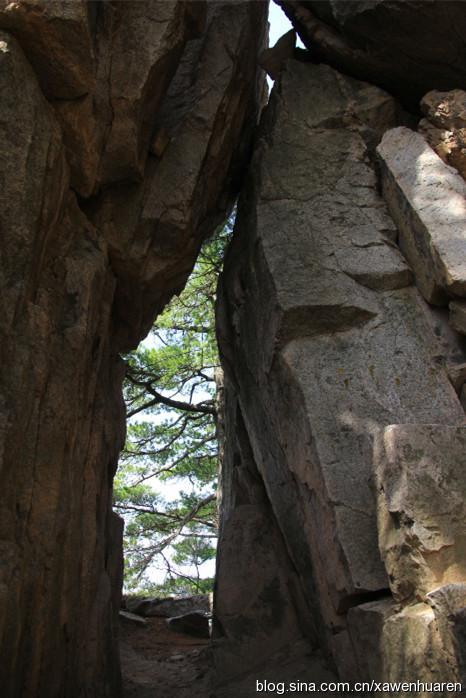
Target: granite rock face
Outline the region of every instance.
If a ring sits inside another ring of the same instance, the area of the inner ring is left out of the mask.
[[[466,178],[466,93],[462,90],[454,90],[449,92],[432,91],[425,95],[421,102],[421,108],[426,118],[420,121],[419,130],[431,146],[444,161],[457,169],[463,178]]]
[[[227,406],[225,457],[222,475],[222,518],[214,627],[218,675],[228,669],[228,659],[242,647],[264,646],[260,606],[248,607],[248,623],[241,623],[245,601],[270,580],[270,566],[260,561],[280,548],[268,540],[228,543],[243,528],[259,531],[258,519],[266,516],[287,550],[272,565],[288,583],[276,586],[281,609],[298,609],[299,631],[311,647],[320,647],[345,680],[373,678],[371,664],[385,680],[436,676],[448,681],[449,667],[433,613],[425,597],[435,586],[464,581],[464,514],[458,508],[465,481],[464,412],[451,380],[461,383],[464,348],[441,311],[431,311],[412,282],[420,278],[416,266],[413,275],[397,244],[399,218],[410,215],[407,204],[393,220],[378,187],[374,148],[382,138],[398,137],[400,110],[394,99],[378,88],[340,74],[328,66],[287,61],[263,117],[249,175],[240,200],[235,231],[219,287],[218,336],[226,378],[227,404],[236,404],[232,413]],[[289,611],[274,615],[275,652],[297,640]],[[388,428],[400,433],[398,454],[382,458],[378,444]],[[445,559],[434,560],[426,529],[435,523],[440,550],[445,545]],[[240,662],[244,672],[256,673],[268,660],[252,652]],[[416,446],[412,480],[408,477],[410,462],[403,446],[410,436],[423,444],[423,455]],[[228,584],[244,563],[245,549],[255,549],[235,587],[245,596],[236,599]],[[239,428],[240,424],[253,478],[245,478],[244,457],[237,454]],[[455,176],[455,188],[465,185],[414,132],[448,176],[439,191]],[[396,554],[408,544],[412,546],[412,571],[398,567],[406,561]],[[401,499],[400,528],[393,520],[393,497]],[[400,592],[408,571],[415,583],[409,594]],[[413,165],[404,149],[397,157],[405,158],[400,177]],[[424,671],[420,642],[432,658]],[[414,540],[409,517],[417,520],[419,538]],[[378,503],[377,490],[383,480],[385,501]],[[428,474],[417,482],[413,476],[427,468]],[[436,186],[431,172],[424,186]],[[402,654],[399,639],[407,638]],[[438,206],[438,225],[444,225]],[[453,500],[448,504],[449,483]]]
[[[405,606],[402,610],[390,598],[358,605],[349,611],[348,620],[358,674],[362,681],[389,682],[412,682],[421,681],[426,685],[449,681],[453,682],[459,678],[455,666],[457,662],[450,663],[437,627],[435,613],[427,604],[419,603]],[[448,692],[427,690],[413,690],[421,698],[428,698],[433,695],[446,696]],[[408,691],[385,691],[384,695],[403,697]]]
[[[182,633],[198,637],[209,638],[210,634],[209,623],[209,619],[203,612],[193,611],[183,615],[168,618],[166,622],[168,626],[173,632]]]
[[[447,166],[426,142],[423,136],[404,127],[400,127],[386,132],[377,150],[381,165],[383,194],[400,233],[400,247],[415,273],[417,284],[426,300],[433,304],[445,304],[448,296],[465,297],[466,290],[466,184],[461,176],[452,168]]]
[[[133,3],[38,2],[2,2],[0,9],[0,160],[1,298],[0,337],[1,369],[0,412],[0,682],[5,698],[88,698],[120,695],[115,631],[121,591],[121,521],[111,513],[111,484],[125,432],[121,384],[125,368],[119,353],[137,345],[157,311],[183,286],[203,238],[226,216],[234,201],[263,96],[263,74],[257,66],[257,56],[264,49],[265,5],[258,3],[137,2]],[[166,123],[171,142],[157,157],[149,153],[150,142]]]
[[[387,426],[376,446],[376,479],[379,492],[378,523],[380,549],[389,577],[394,599],[400,601],[425,600],[428,593],[439,587],[464,580],[466,576],[466,480],[464,473],[466,446],[466,427],[450,427],[434,425],[408,425]]]
[[[123,364],[120,354],[136,346],[170,298],[183,287],[203,240],[225,219],[241,189],[236,228],[218,291],[218,336],[225,373],[219,544],[213,629],[217,697],[256,696],[255,678],[293,680],[466,681],[465,509],[466,301],[465,183],[462,178],[465,3],[386,0],[280,0],[310,53],[295,50],[293,31],[265,54],[266,2],[252,2],[4,0],[0,4],[0,474],[0,685],[4,698],[119,698],[120,688],[116,641],[122,574],[122,521],[111,512],[112,481],[124,437]],[[257,129],[266,92],[259,60],[278,81]],[[401,105],[417,108],[422,96],[422,137]]]

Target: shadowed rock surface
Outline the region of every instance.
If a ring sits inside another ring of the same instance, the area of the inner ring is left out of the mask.
[[[343,72],[373,83],[391,91],[413,106],[430,90],[466,89],[466,69],[463,59],[464,51],[463,38],[466,28],[466,14],[461,0],[453,0],[426,2],[422,0],[305,0],[275,0],[284,10],[294,25],[297,32],[315,60],[324,62]]]
[[[209,638],[210,634],[209,629],[209,621],[205,613],[194,611],[189,613],[167,619],[167,626],[174,632],[182,633],[196,637]]]
[[[0,522],[0,682],[4,698],[113,697],[120,695],[116,632],[121,582],[121,520],[111,512],[111,485],[125,431],[121,386],[125,366],[118,354],[135,346],[148,330],[155,315],[184,284],[202,241],[225,218],[233,203],[247,158],[263,92],[263,74],[257,65],[257,55],[263,50],[266,7],[263,3],[120,2],[113,3],[25,1],[0,5],[0,132],[1,320],[0,468],[2,477]],[[171,140],[159,158],[149,154],[150,140],[165,123]]]
[[[387,427],[376,445],[376,479],[379,497],[378,522],[380,551],[389,575],[391,589],[395,600],[426,600],[426,594],[433,589],[452,583],[460,582],[466,577],[466,480],[464,476],[464,461],[466,450],[466,427],[454,427],[406,424]]]

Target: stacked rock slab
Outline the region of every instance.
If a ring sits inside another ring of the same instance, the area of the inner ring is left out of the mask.
[[[377,151],[381,165],[383,193],[392,216],[400,232],[400,247],[416,275],[416,282],[425,299],[432,304],[446,304],[448,297],[465,298],[466,291],[466,183],[456,170],[444,163],[428,144],[422,135],[401,126],[386,133]]]
[[[1,383],[0,406],[0,686],[4,698],[88,698],[120,695],[115,632],[121,585],[121,521],[111,513],[111,483],[124,437],[124,407],[120,391],[124,368],[119,353],[136,345],[163,304],[184,284],[202,240],[224,219],[234,200],[264,90],[256,58],[263,48],[266,7],[260,3],[237,3],[136,2],[106,3],[26,1],[0,3],[0,148],[1,304],[0,325]],[[149,154],[151,140],[165,121],[171,124],[170,140],[158,155]]]
[[[298,608],[301,631],[311,644],[324,650],[345,680],[457,680],[458,664],[451,668],[427,595],[437,585],[463,582],[464,514],[458,503],[464,490],[464,412],[443,361],[444,350],[432,329],[433,321],[396,244],[398,232],[378,191],[372,147],[400,119],[395,101],[380,89],[344,76],[329,67],[290,61],[276,84],[263,119],[249,177],[240,201],[234,239],[219,288],[218,335],[226,375],[226,390],[234,393],[235,413],[226,419],[223,520],[219,554],[217,617],[219,646],[257,643],[260,606],[249,608],[247,622],[242,623],[241,594],[226,609],[221,591],[240,564],[238,546],[222,547],[253,513],[243,508],[246,501],[269,518],[287,549],[288,561],[282,556],[275,583],[282,608]],[[417,502],[416,482],[405,481],[411,456],[417,473],[428,466],[430,475],[420,482],[423,506],[449,488],[442,480],[455,473],[455,505],[442,502],[418,526],[431,526],[438,512],[437,527],[423,553],[438,550],[444,566],[450,549],[449,573],[435,569],[435,558],[429,558],[401,607],[393,594],[398,551],[384,545],[381,515],[376,496],[391,471],[392,497],[384,503],[387,521],[391,517],[400,481],[405,487],[399,545],[410,535],[409,502]],[[244,478],[244,458],[234,457],[236,447],[227,427],[230,420],[241,423],[256,476],[250,481]],[[250,578],[255,590],[270,583],[270,568],[250,560],[248,574],[239,585],[245,598]],[[275,631],[284,646],[293,640],[288,615],[274,615]],[[392,435],[396,454],[383,459],[381,445]],[[403,447],[411,431],[417,446],[411,452]],[[447,442],[452,461],[439,457]],[[252,656],[242,664],[245,670],[255,668]],[[430,659],[426,664],[418,651],[422,645]],[[294,579],[284,587],[278,579]],[[390,470],[393,457],[399,466]]]

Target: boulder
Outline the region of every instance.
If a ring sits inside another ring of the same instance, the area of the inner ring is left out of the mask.
[[[0,278],[4,292],[2,296],[2,324],[6,335],[11,329],[14,318],[14,309],[19,302],[26,289],[28,276],[32,270],[34,248],[45,249],[50,233],[62,213],[69,180],[69,171],[65,160],[61,132],[52,109],[44,99],[33,71],[28,63],[18,42],[6,32],[0,31],[0,84],[2,96],[1,118],[3,184],[0,192],[1,218],[3,237]]]
[[[166,622],[169,628],[175,632],[190,635],[195,637],[208,638],[210,637],[209,619],[205,613],[193,611],[189,613],[174,617],[168,618]]]
[[[230,582],[248,559],[248,568],[237,585],[243,599],[255,599],[268,567],[240,526],[242,506],[246,531],[253,529],[246,521],[269,521],[268,530],[278,529],[290,559],[281,555],[280,578],[291,582],[279,586],[281,606],[298,608],[301,626],[304,621],[306,637],[323,648],[346,673],[355,662],[347,624],[348,609],[389,592],[389,578],[379,550],[375,482],[374,439],[390,424],[408,422],[463,426],[465,414],[445,370],[444,353],[402,255],[395,245],[397,231],[379,191],[371,150],[386,129],[395,124],[399,113],[395,100],[382,91],[341,74],[329,67],[288,60],[274,88],[262,121],[249,175],[239,205],[234,235],[218,290],[217,328],[228,404],[237,403],[238,409],[226,412],[226,432],[244,430],[252,477],[245,477],[236,440],[227,434],[221,489],[223,514],[217,578],[220,668],[230,646],[232,656],[244,656],[233,634],[244,618],[244,601],[228,605],[233,596]],[[287,642],[293,631],[291,616],[277,613],[273,628]],[[257,641],[260,604],[248,608],[248,635]],[[243,670],[254,670],[254,659],[244,657]]]
[[[211,611],[211,606],[210,599],[208,594],[202,594],[193,596],[174,598],[148,598],[132,597],[126,599],[126,608],[133,613],[141,616],[148,617],[158,616],[159,617],[167,617],[184,614],[193,611],[197,611],[207,613]]]
[[[399,244],[415,275],[418,287],[428,302],[434,304],[446,304],[447,295],[466,296],[466,183],[455,170],[445,164],[430,147],[421,135],[404,127],[399,127],[386,133],[377,149],[381,170],[383,194],[391,214],[399,229]]]
[[[457,393],[460,393],[461,390],[466,381],[466,362],[461,364],[456,364],[448,366],[448,371],[449,377]]]
[[[120,694],[117,637],[122,578],[121,523],[111,512],[111,487],[124,437],[125,418],[121,387],[125,371],[120,351],[135,347],[174,292],[182,289],[203,239],[225,220],[233,204],[249,157],[251,140],[261,105],[265,76],[256,64],[266,31],[266,4],[254,2],[209,3],[209,18],[203,26],[204,3],[104,3],[21,1],[0,4],[0,35],[0,159],[1,163],[0,204],[1,255],[0,268],[0,465],[2,477],[0,517],[0,681],[5,698],[66,695],[72,698]],[[148,153],[152,136],[168,123],[171,142],[157,157]],[[102,161],[110,185],[102,189]]]
[[[152,122],[154,135],[163,131],[169,142],[160,156],[149,155],[143,180],[139,183],[116,183],[105,188],[101,196],[90,201],[88,212],[94,223],[104,234],[118,281],[115,303],[117,344],[125,352],[150,330],[154,316],[183,285],[205,236],[224,221],[225,211],[231,209],[239,183],[241,168],[248,157],[251,138],[257,122],[259,105],[262,98],[264,74],[257,66],[257,55],[263,46],[264,32],[257,33],[257,27],[263,27],[265,7],[261,2],[210,3],[204,35],[187,43],[169,87]],[[130,142],[125,137],[120,144],[124,150]],[[201,170],[210,174],[204,178],[198,177]],[[121,5],[137,5],[141,3],[121,3]],[[253,76],[245,81],[244,75]]]
[[[338,683],[338,676],[319,651],[313,650],[306,641],[301,640],[286,646],[268,657],[267,665],[262,665],[254,675],[237,672],[236,676],[231,681],[226,682],[219,672],[219,681],[215,682],[213,687],[216,698],[257,698],[258,692],[267,695],[281,695],[286,691],[286,687],[292,683],[306,692],[313,692],[322,683],[331,684]],[[340,698],[349,698],[351,694],[341,689],[339,693]],[[238,662],[237,669],[242,666]]]
[[[191,3],[179,2],[174,0],[158,2],[140,0],[136,2],[124,2],[116,4],[113,11],[112,63],[109,72],[109,101],[112,117],[109,130],[106,135],[102,166],[101,179],[105,182],[116,181],[130,177],[137,180],[142,178],[155,122],[155,115],[177,69],[187,40],[202,35],[202,22],[199,33],[199,22],[192,22],[194,12],[205,19],[205,2],[199,2],[190,7]],[[128,51],[132,58],[128,62]]]
[[[285,11],[313,59],[327,64],[359,79],[369,81],[386,89],[414,107],[426,92],[433,89],[441,90],[466,89],[466,70],[462,57],[463,53],[462,38],[466,31],[466,17],[462,2],[425,2],[421,0],[351,0],[275,0]]]
[[[454,131],[438,128],[434,126],[426,119],[422,119],[419,123],[418,130],[423,136],[431,147],[445,163],[455,168],[464,179],[466,178],[466,129],[462,129]]]
[[[111,513],[112,482],[125,432],[122,353],[134,349],[171,297],[182,289],[204,239],[224,221],[242,188],[235,233],[218,291],[218,335],[226,376],[225,449],[221,489],[222,513],[213,642],[220,695],[247,695],[259,668],[269,680],[335,676],[314,649],[318,646],[345,677],[462,677],[464,630],[464,337],[445,324],[449,301],[455,327],[464,301],[464,182],[416,135],[386,135],[382,176],[389,207],[379,193],[374,151],[385,131],[406,122],[406,116],[392,95],[355,77],[366,76],[412,102],[430,90],[464,89],[463,39],[466,19],[462,3],[383,1],[282,2],[311,49],[311,60],[327,60],[343,69],[289,60],[292,33],[264,59],[277,78],[271,100],[258,126],[265,90],[258,59],[265,46],[267,2],[69,2],[65,0],[0,2],[0,231],[0,474],[0,683],[4,697],[43,696],[78,698],[121,695],[117,645],[122,570],[121,549],[122,522]],[[205,613],[183,616],[178,610],[169,625],[207,636]],[[401,427],[393,452],[375,449],[391,424]],[[460,133],[460,121],[445,125],[436,106],[431,127]],[[445,307],[431,314],[412,283],[413,275],[427,298]],[[406,258],[397,250],[398,228]],[[147,610],[165,606],[149,599]]]
[[[53,104],[58,121],[62,129],[67,161],[70,168],[70,185],[81,197],[87,198],[97,191],[99,183],[99,173],[104,137],[102,125],[96,115],[93,96],[89,94],[74,100],[57,100]]]
[[[76,696],[92,691],[117,691],[115,621],[121,574],[121,527],[109,509],[111,479],[123,439],[124,421],[121,394],[115,387],[123,381],[122,361],[109,351],[110,319],[114,285],[104,241],[80,208],[69,186],[68,168],[59,125],[51,106],[45,100],[34,72],[16,39],[3,30],[0,34],[0,81],[1,85],[0,152],[3,179],[0,189],[0,227],[2,232],[0,346],[0,467],[2,474],[0,533],[5,564],[1,564],[0,680],[5,697],[67,693]],[[71,683],[68,679],[71,663],[75,669]]]
[[[451,325],[449,317],[449,311],[447,307],[432,306],[425,302],[423,299],[419,298],[419,306],[435,340],[432,349],[432,357],[436,364],[443,366],[458,396],[466,379],[466,344],[462,335],[457,332]]]
[[[228,428],[225,445],[226,451],[221,466],[221,518],[220,525],[222,545],[218,549],[216,561],[216,581],[212,633],[216,673],[219,683],[236,679],[239,672],[260,671],[276,653],[284,652],[288,655],[290,647],[303,640],[305,629],[311,634],[316,632],[315,626],[318,609],[310,622],[305,618],[311,615],[303,598],[299,596],[299,583],[275,520],[267,502],[267,497],[251,451],[251,447],[239,406],[230,386],[226,385],[225,415]],[[289,595],[290,588],[295,590],[296,598],[292,601]]]

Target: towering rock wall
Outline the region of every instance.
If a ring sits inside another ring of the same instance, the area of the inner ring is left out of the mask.
[[[466,469],[464,393],[466,358],[463,317],[466,274],[465,183],[414,130],[417,119],[380,87],[361,82],[329,66],[290,60],[285,64],[264,114],[249,174],[241,196],[235,232],[219,288],[218,336],[226,378],[225,456],[222,475],[222,523],[218,557],[215,649],[219,695],[231,696],[231,681],[242,688],[242,695],[255,695],[257,678],[318,681],[331,668],[343,681],[465,681],[464,645],[466,602]],[[323,36],[306,33],[311,17],[325,16],[339,47],[358,41],[367,53],[357,70],[340,55],[340,71],[363,76],[386,87],[388,67],[404,102],[408,83],[418,89],[464,87],[464,77],[440,61],[423,68],[423,43],[390,53],[405,34],[387,32],[387,44],[377,49],[369,30],[382,31],[402,16],[409,26],[420,3],[282,2],[301,34],[320,59],[329,57],[314,40]],[[466,11],[451,3],[428,3],[420,18],[427,22],[437,50],[446,52],[443,22],[434,23],[439,11],[465,22]],[[318,670],[308,654],[326,657]],[[434,120],[443,114],[437,97]]]
[[[119,690],[114,623],[121,583],[121,521],[111,513],[111,484],[124,434],[124,409],[120,393],[124,367],[118,354],[135,346],[148,330],[154,316],[184,284],[203,238],[223,220],[237,193],[263,93],[263,79],[256,58],[264,42],[266,4],[253,2],[100,2],[24,0],[0,3],[0,228],[1,232],[0,297],[0,475],[0,686],[4,698],[117,697]]]
[[[281,0],[309,51],[305,63],[290,61],[280,75],[260,127],[247,180],[242,181],[265,88],[256,60],[264,45],[265,2],[3,0],[0,4],[0,232],[0,382],[0,685],[6,698],[113,698],[120,693],[114,622],[121,580],[121,521],[110,512],[111,484],[124,434],[121,353],[135,346],[171,296],[182,288],[203,239],[222,221],[242,187],[236,230],[219,290],[218,333],[225,373],[225,438],[214,640],[218,696],[256,695],[257,678],[465,681],[465,508],[466,302],[465,183],[449,165],[464,166],[464,92],[438,93],[466,88],[463,52],[464,2]],[[404,108],[416,109],[423,95],[422,137]],[[278,75],[293,34],[268,63]]]

